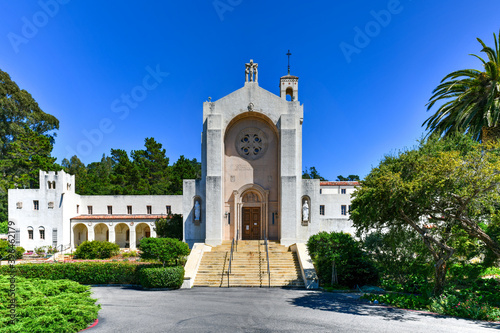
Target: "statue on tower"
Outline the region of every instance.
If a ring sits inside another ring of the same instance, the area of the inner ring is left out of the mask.
[[[246,67],[245,72],[245,82],[257,82],[258,80],[258,64],[253,62],[253,59],[251,59],[250,62],[245,64]]]

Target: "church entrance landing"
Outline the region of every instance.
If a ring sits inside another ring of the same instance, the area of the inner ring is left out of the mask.
[[[243,225],[242,240],[260,240],[261,216],[261,207],[244,207],[242,212],[243,218]]]

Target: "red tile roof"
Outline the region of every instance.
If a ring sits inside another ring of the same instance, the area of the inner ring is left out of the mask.
[[[132,215],[120,214],[122,215],[116,214],[118,215],[109,215],[105,214],[107,215],[82,215],[71,218],[71,220],[107,220],[124,219],[128,220],[135,219],[150,219],[155,220],[159,218],[166,218],[170,215],[162,214],[140,215],[141,214]]]
[[[321,181],[320,184],[320,186],[358,186],[360,185],[359,181]]]

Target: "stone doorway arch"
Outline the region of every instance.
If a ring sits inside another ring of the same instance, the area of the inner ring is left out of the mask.
[[[95,225],[94,230],[94,240],[101,241],[109,241],[109,229],[107,225],[103,223],[99,223]]]
[[[86,225],[82,223],[79,223],[73,226],[73,233],[74,237],[73,242],[75,248],[79,246],[83,242],[88,240],[88,229]]]
[[[239,240],[244,239],[263,239],[265,235],[268,235],[268,217],[269,195],[269,190],[266,190],[257,184],[248,184],[233,192],[234,202],[233,212],[236,212],[234,227],[234,234]],[[246,220],[250,218],[251,221]],[[250,230],[251,237],[249,234]]]
[[[138,245],[141,239],[151,237],[151,229],[149,225],[147,223],[143,222],[142,223],[138,223],[136,226],[136,246]]]
[[[120,248],[129,248],[130,246],[130,230],[129,226],[125,223],[121,222],[123,223],[118,223],[115,227],[115,243],[118,244]]]

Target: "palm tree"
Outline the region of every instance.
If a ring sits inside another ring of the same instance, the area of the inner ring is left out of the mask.
[[[429,101],[427,110],[431,109],[437,101],[446,101],[440,106],[436,113],[427,119],[422,126],[427,125],[426,130],[430,130],[428,135],[435,134],[441,136],[447,136],[457,132],[471,134],[475,140],[487,141],[500,138],[500,32],[498,37],[494,34],[495,49],[486,46],[481,39],[477,38],[483,48],[481,52],[487,53],[489,62],[474,54],[483,64],[484,71],[469,69],[456,71],[445,76],[438,87],[434,89],[433,94]]]

